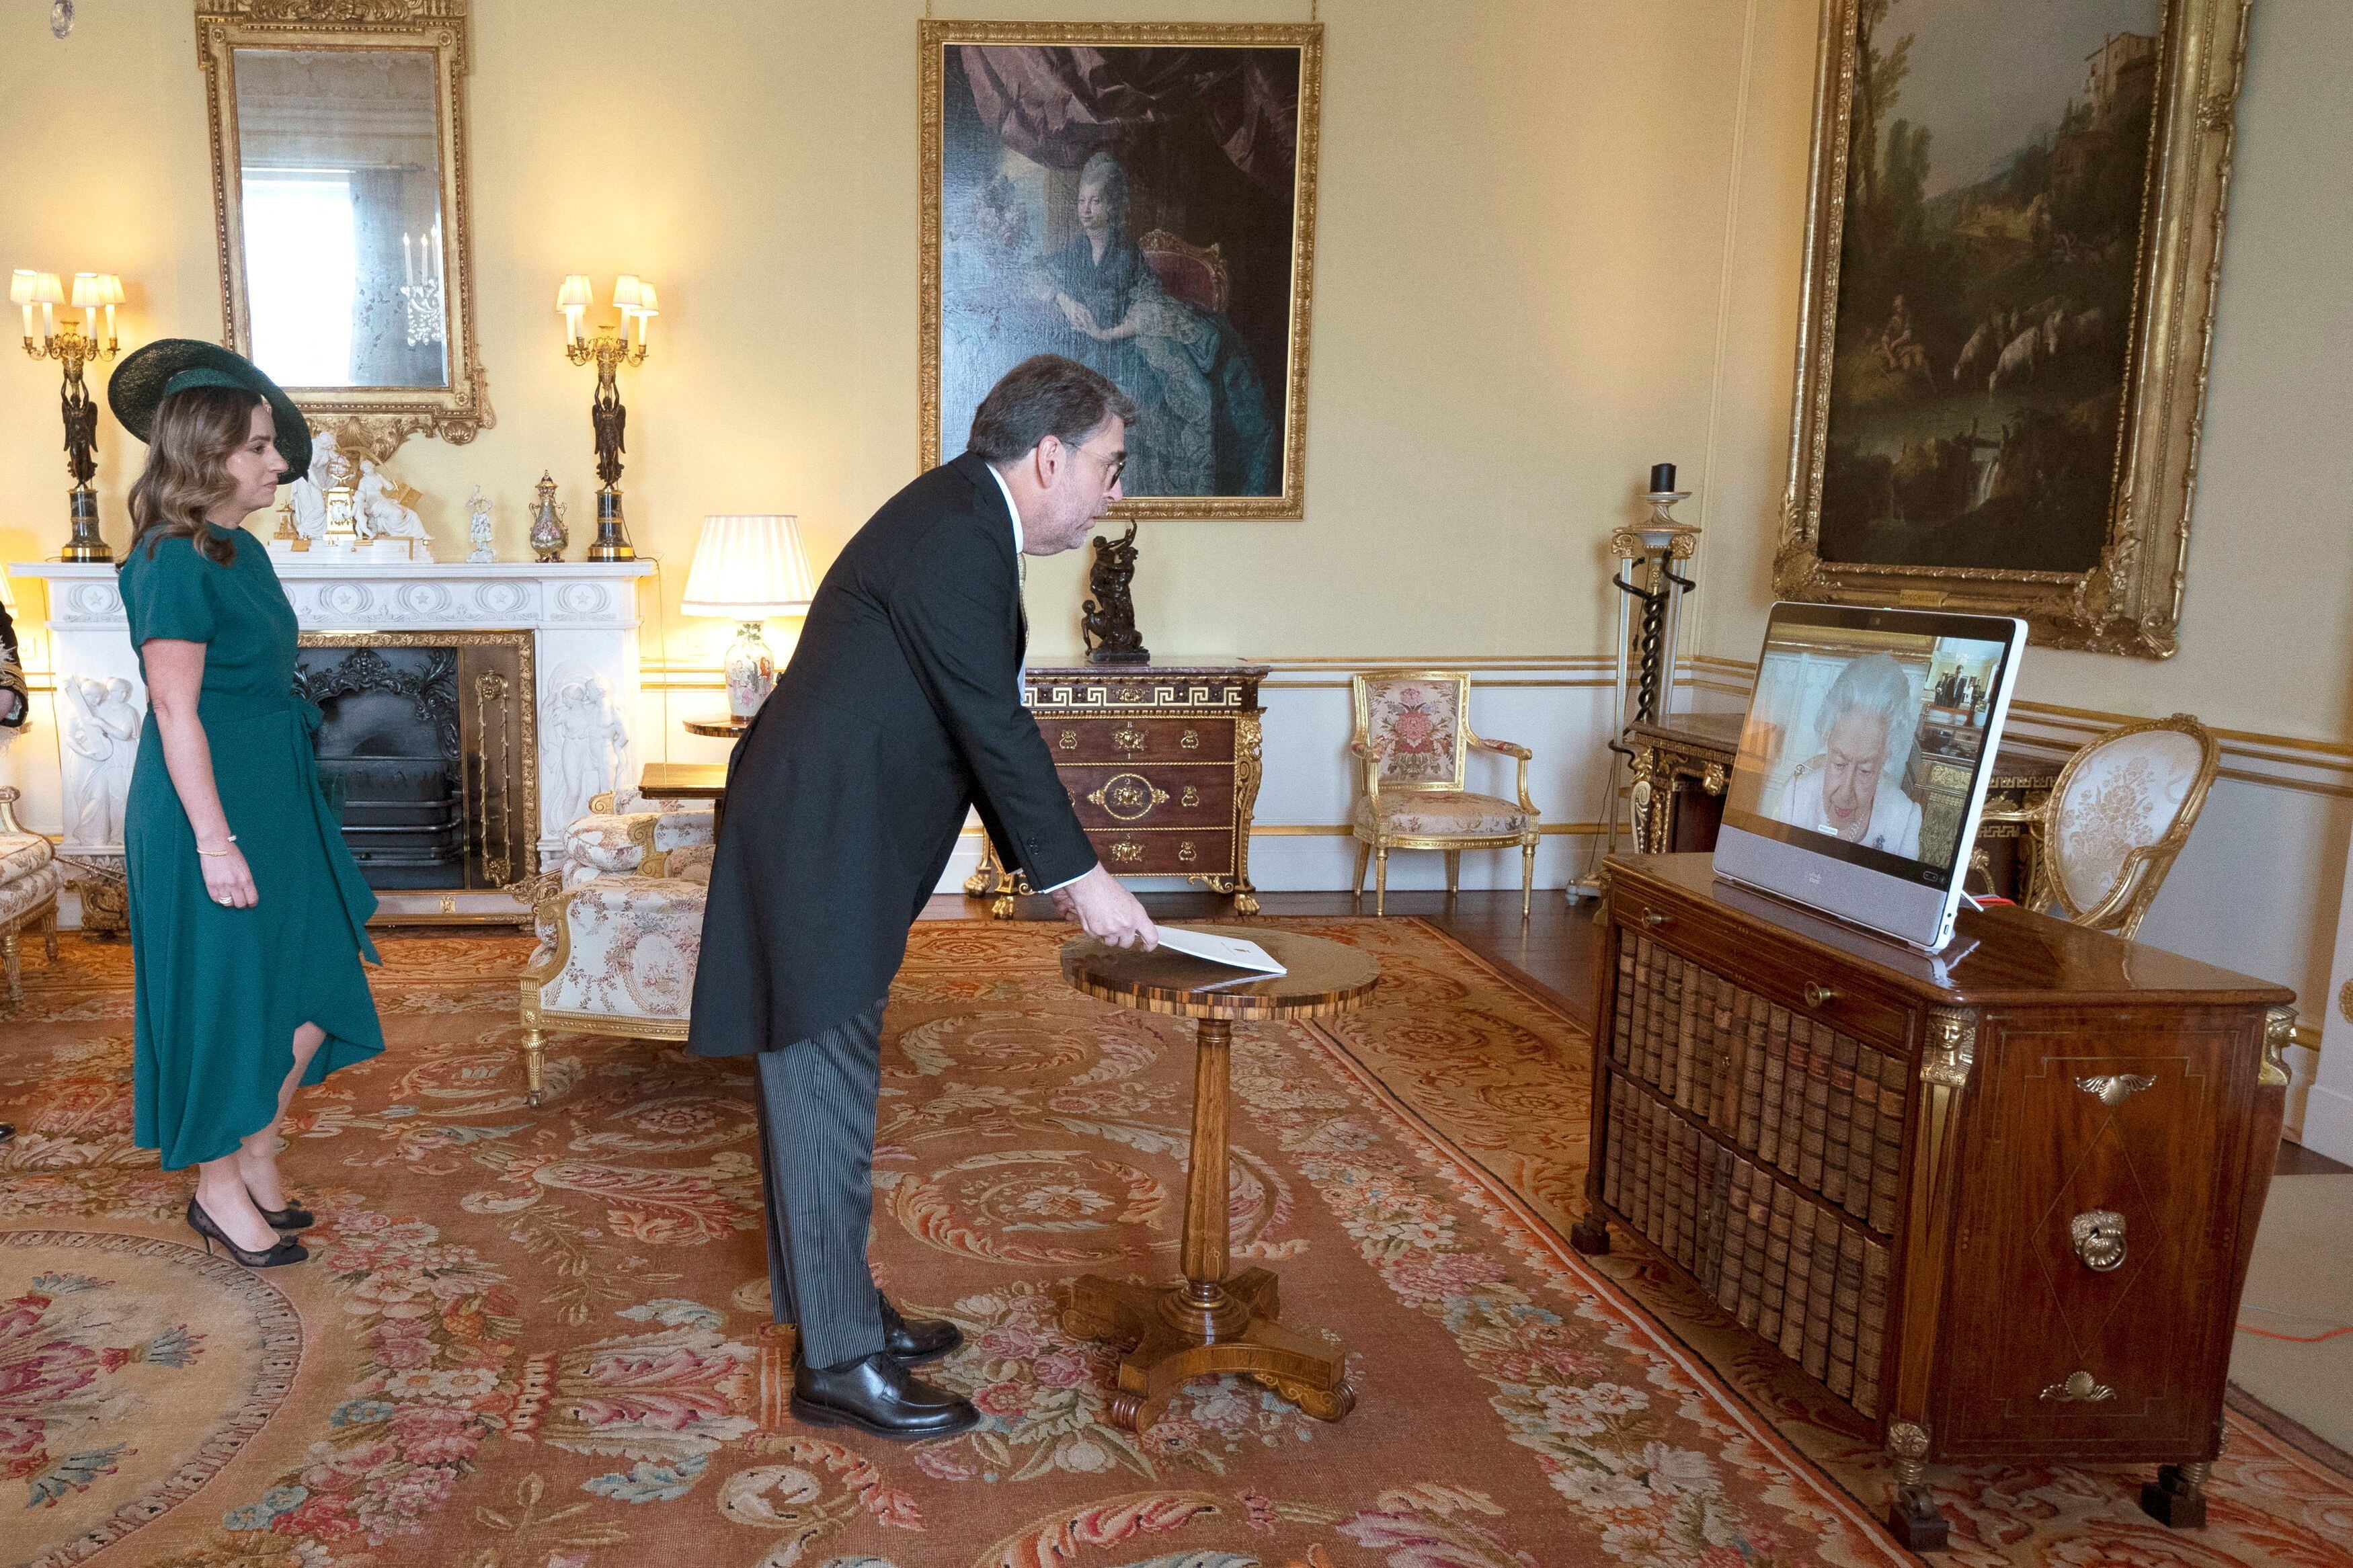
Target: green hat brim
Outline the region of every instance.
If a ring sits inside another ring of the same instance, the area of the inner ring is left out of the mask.
[[[189,339],[164,339],[147,344],[123,359],[109,381],[108,404],[121,426],[143,442],[150,440],[156,410],[167,395],[194,385],[241,386],[267,401],[272,409],[277,448],[289,466],[280,484],[307,475],[311,460],[311,437],[305,416],[282,389],[248,359],[218,344]]]

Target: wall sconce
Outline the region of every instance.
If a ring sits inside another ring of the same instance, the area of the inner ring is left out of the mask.
[[[592,336],[583,334],[582,317],[596,302],[587,275],[566,275],[555,305],[565,320],[567,359],[575,365],[596,363],[598,380],[592,410],[598,478],[596,537],[586,552],[587,560],[631,560],[636,556],[628,536],[618,486],[622,469],[626,410],[618,396],[617,373],[622,363],[637,368],[647,359],[649,321],[659,313],[656,289],[635,275],[619,275],[613,289],[613,303],[622,313],[617,331],[600,330]]]
[[[84,312],[79,326],[69,319],[61,329],[56,321],[56,310],[69,301],[58,275],[19,268],[12,272],[9,300],[22,310],[24,350],[35,360],[57,359],[63,366],[61,406],[69,473],[74,482],[69,493],[70,538],[60,556],[63,561],[107,562],[112,558],[100,533],[95,490],[97,407],[84,379],[84,366],[116,354],[115,311],[125,297],[119,277],[101,273],[75,273],[69,305]],[[34,311],[40,310],[40,339],[35,340]],[[99,337],[100,311],[106,321],[104,339]]]

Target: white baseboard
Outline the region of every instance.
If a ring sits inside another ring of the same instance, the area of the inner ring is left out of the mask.
[[[2353,1163],[2353,1095],[2317,1083],[2311,1089],[2306,1106],[2298,1142],[2306,1148],[2344,1163]]]

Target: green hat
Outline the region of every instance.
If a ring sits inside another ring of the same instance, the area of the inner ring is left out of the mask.
[[[271,407],[276,430],[275,446],[289,465],[281,484],[307,475],[311,460],[311,436],[303,416],[287,395],[250,361],[218,344],[195,340],[164,339],[147,344],[121,361],[109,384],[109,403],[120,424],[143,442],[150,440],[155,411],[164,398],[195,386],[221,386],[248,391],[266,400]]]

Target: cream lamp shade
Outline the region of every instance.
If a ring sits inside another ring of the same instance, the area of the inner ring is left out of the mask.
[[[38,272],[26,268],[16,268],[12,271],[9,300],[12,304],[24,306],[38,302],[36,296],[38,280]]]
[[[623,274],[617,277],[613,293],[613,304],[626,314],[634,312],[642,303],[642,286],[640,279],[635,275]]]
[[[556,307],[561,311],[585,310],[595,304],[590,279],[586,275],[575,274],[565,277],[560,288]]]
[[[739,622],[739,631],[723,658],[732,718],[746,724],[765,700],[776,683],[776,662],[762,636],[760,621],[767,616],[807,612],[815,590],[793,515],[721,515],[706,517],[681,605],[686,615],[726,618]]]
[[[705,518],[681,606],[686,615],[746,621],[807,611],[815,587],[797,531],[796,517],[788,515],[717,515]]]

